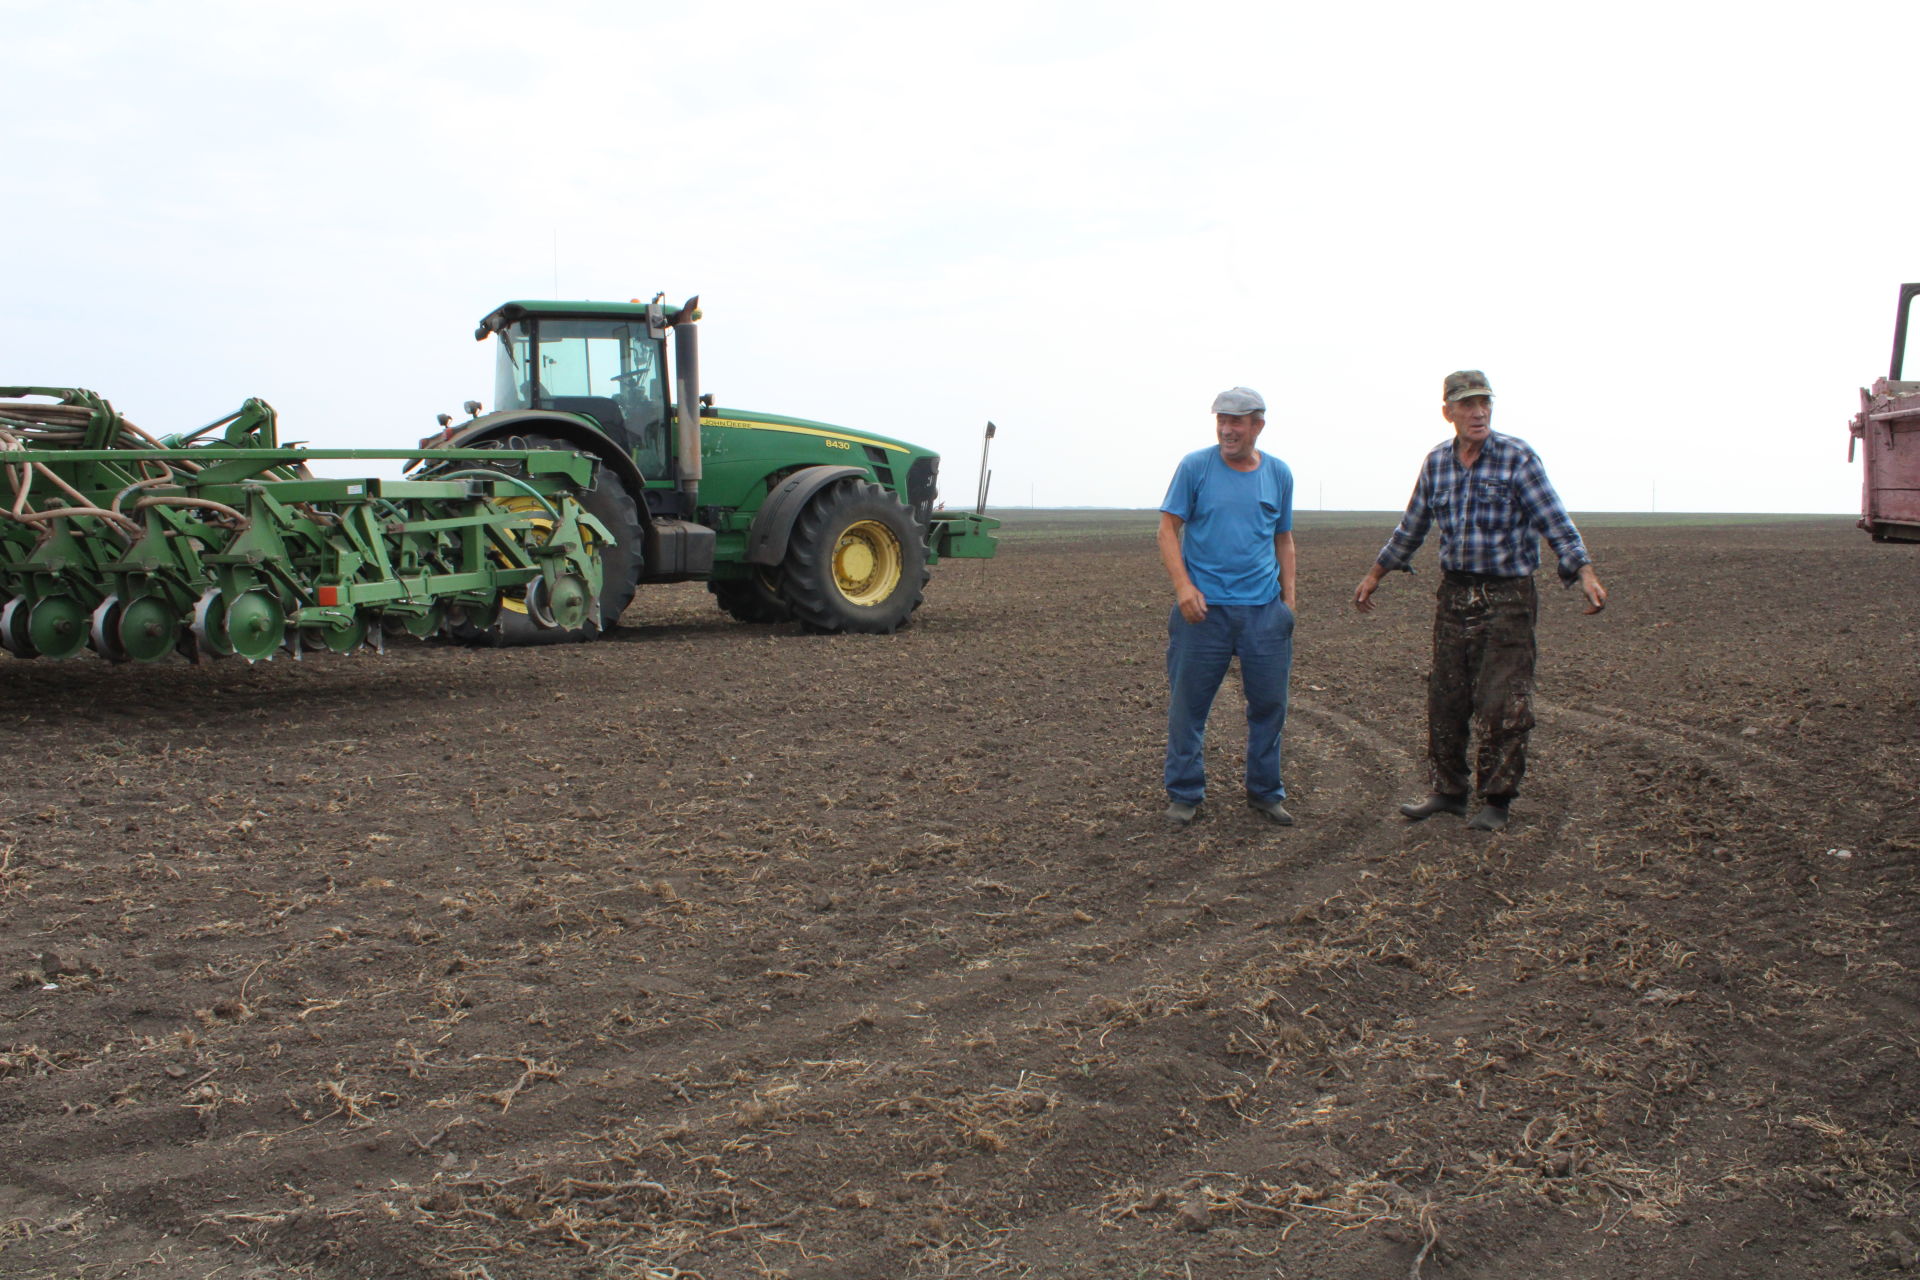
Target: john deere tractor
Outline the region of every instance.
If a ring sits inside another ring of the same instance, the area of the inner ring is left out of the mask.
[[[613,535],[601,551],[605,571],[597,627],[612,628],[642,583],[706,580],[720,608],[745,623],[795,620],[810,631],[888,633],[905,624],[921,603],[931,567],[943,557],[990,557],[997,523],[977,511],[948,512],[937,507],[938,454],[900,440],[795,417],[716,407],[700,390],[697,337],[698,298],[674,308],[657,298],[647,304],[518,300],[499,307],[481,321],[475,337],[497,343],[494,409],[452,425],[421,445],[462,450],[488,446],[577,450],[600,463],[595,484],[579,500]],[[503,643],[581,635],[528,626],[510,599],[494,636]]]
[[[66,658],[88,648],[114,661],[157,661],[177,651],[195,659],[379,646],[395,630],[499,644],[592,637],[615,625],[641,583],[705,580],[723,610],[747,622],[795,621],[813,632],[894,632],[920,605],[930,566],[944,556],[991,557],[996,520],[937,507],[937,455],[890,438],[791,417],[713,408],[699,390],[695,299],[678,308],[653,303],[513,302],[483,319],[476,336],[498,342],[496,403],[409,449],[341,451],[280,446],[275,412],[259,399],[187,435],[150,435],[89,390],[32,386],[0,387],[0,646],[17,658]],[[330,480],[313,475],[312,461],[407,458],[406,479]]]

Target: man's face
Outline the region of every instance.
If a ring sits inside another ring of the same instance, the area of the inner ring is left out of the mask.
[[[1264,425],[1264,416],[1258,413],[1238,414],[1216,413],[1216,432],[1223,458],[1230,463],[1250,462],[1255,452],[1255,443]]]
[[[1492,402],[1490,396],[1477,395],[1446,403],[1443,407],[1444,415],[1453,426],[1458,440],[1471,444],[1482,444],[1491,433]]]

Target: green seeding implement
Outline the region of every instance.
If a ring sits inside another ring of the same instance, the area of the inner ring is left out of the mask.
[[[403,457],[397,453],[277,448],[273,410],[257,399],[191,438],[154,438],[123,418],[104,400],[81,389],[0,387],[0,644],[17,657],[67,658],[89,647],[111,660],[156,661],[178,650],[192,657],[268,658],[283,647],[343,650],[380,642],[384,628],[424,636],[443,629],[485,632],[510,605],[544,628],[581,627],[594,613],[604,581],[600,543],[609,536],[573,496],[593,478],[592,460],[560,451],[447,450],[427,455],[440,470],[432,480],[315,479],[306,464],[323,459]]]
[[[468,402],[469,418],[406,450],[323,450],[279,446],[274,411],[259,399],[185,437],[149,435],[88,390],[0,386],[0,645],[17,658],[73,656],[87,647],[113,661],[156,661],[178,652],[194,659],[378,646],[394,631],[501,645],[590,638],[614,626],[642,583],[702,580],[728,614],[745,622],[795,621],[808,631],[889,633],[908,621],[939,558],[993,555],[995,522],[977,511],[945,512],[935,498],[938,455],[890,438],[796,418],[714,407],[698,389],[695,299],[678,309],[653,303],[529,302],[507,304],[483,319],[477,337],[498,340],[495,411]],[[311,463],[406,459],[405,480],[316,478]],[[676,355],[669,397],[666,352],[671,332]]]

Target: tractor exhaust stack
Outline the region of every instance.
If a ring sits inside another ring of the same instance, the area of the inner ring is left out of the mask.
[[[702,474],[697,324],[699,299],[697,295],[687,301],[674,319],[675,341],[675,370],[678,435],[678,487],[682,495],[683,515],[690,520],[696,518],[699,484]]]

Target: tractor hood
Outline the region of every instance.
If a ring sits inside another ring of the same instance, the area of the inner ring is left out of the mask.
[[[751,410],[717,407],[703,410],[701,416],[703,428],[732,429],[804,436],[911,457],[929,456],[931,451],[898,439],[863,430],[856,430],[824,422]]]

